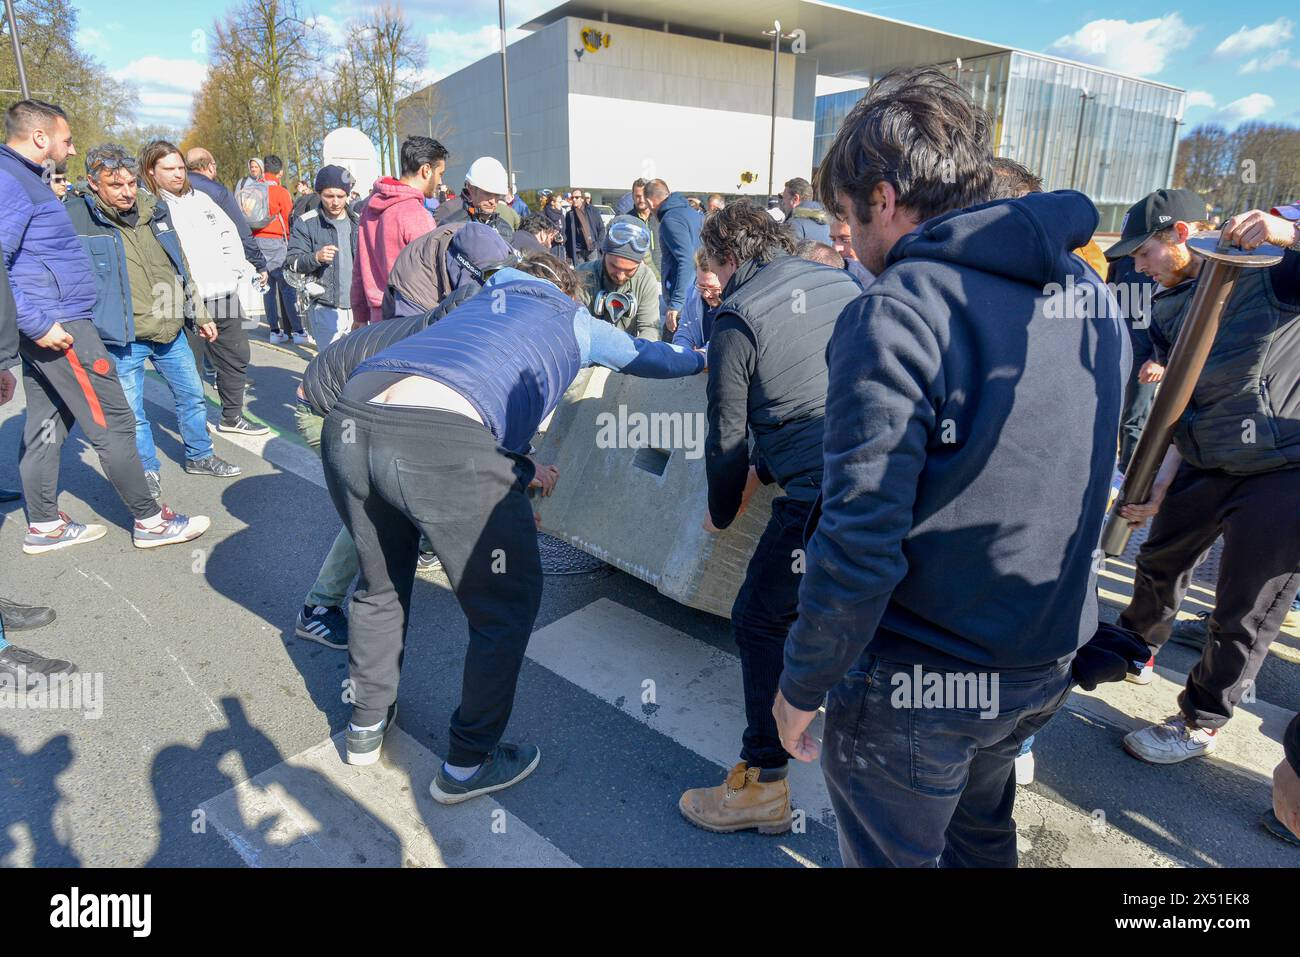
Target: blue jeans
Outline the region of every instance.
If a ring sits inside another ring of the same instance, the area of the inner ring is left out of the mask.
[[[976,676],[990,681],[996,677],[996,705],[991,709],[969,701],[946,701],[946,707],[923,707],[900,692],[916,681],[913,666],[867,654],[828,696],[821,762],[836,817],[842,860],[849,867],[1017,866],[1016,832],[1012,815],[1016,794],[1014,763],[1024,741],[1042,728],[1065,701],[1072,684],[1069,663]],[[922,688],[935,673],[948,685],[947,672],[925,668]]]
[[[160,472],[160,465],[150,423],[145,415],[144,402],[144,363],[149,359],[170,388],[175,401],[178,423],[184,443],[187,461],[203,459],[214,454],[213,442],[207,428],[206,402],[193,355],[185,335],[179,334],[171,343],[162,343],[140,340],[123,347],[106,346],[116,359],[118,377],[127,400],[136,417],[136,445],[145,472]]]

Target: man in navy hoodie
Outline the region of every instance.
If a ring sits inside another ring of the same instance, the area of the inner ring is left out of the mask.
[[[1097,276],[1071,253],[1093,233],[1099,216],[1088,198],[1069,190],[980,205],[992,188],[986,114],[946,74],[926,69],[893,74],[876,83],[844,122],[820,170],[822,201],[848,221],[858,257],[878,279],[840,315],[828,346],[822,514],[806,550],[806,568],[774,709],[786,751],[808,762],[819,752],[807,729],[825,700],[824,766],[845,864],[870,866],[1015,866],[1013,762],[1023,740],[1044,726],[1069,694],[1071,659],[1097,628],[1096,555],[1114,461],[1128,341]]]
[[[664,179],[657,179],[650,182],[644,190],[645,199],[659,224],[659,242],[662,248],[662,270],[663,302],[661,311],[664,316],[664,337],[669,338],[676,330],[680,315],[685,305],[689,288],[694,278],[694,257],[704,216],[689,205],[685,194],[670,191]]]

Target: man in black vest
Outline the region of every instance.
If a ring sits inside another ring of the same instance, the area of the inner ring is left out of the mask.
[[[1300,229],[1281,217],[1255,209],[1227,221],[1222,230],[1246,250],[1267,243],[1289,250],[1275,267],[1242,271],[1226,304],[1219,331],[1146,503],[1126,507],[1121,513],[1137,526],[1156,518],[1137,556],[1133,598],[1119,622],[1144,637],[1152,654],[1141,674],[1130,679],[1142,684],[1152,681],[1155,656],[1164,644],[1194,569],[1221,534],[1224,542],[1213,612],[1208,621],[1205,647],[1178,700],[1179,714],[1124,736],[1124,748],[1147,763],[1172,764],[1212,752],[1236,705],[1252,686],[1300,584]],[[1131,254],[1136,270],[1165,287],[1152,300],[1149,331],[1157,362],[1165,365],[1194,295],[1201,262],[1186,246],[1195,231],[1200,199],[1184,190],[1158,190],[1129,209],[1120,241],[1105,252],[1112,261]]]
[[[739,761],[719,786],[687,790],[678,803],[681,812],[693,824],[716,833],[755,829],[770,835],[790,830],[792,818],[787,772],[789,756],[782,745],[772,711],[782,667],[785,638],[797,612],[804,528],[820,490],[822,473],[822,431],[827,385],[826,346],[840,311],[862,292],[847,272],[794,256],[794,238],[764,211],[740,201],[713,213],[705,222],[700,237],[709,268],[723,285],[723,302],[716,313],[708,342],[708,434],[706,445],[710,532],[726,528],[738,516],[758,483],[779,483],[785,494],[773,502],[771,517],[750,561],[745,580],[732,609],[732,631],[740,654],[747,721]],[[753,433],[755,450],[751,456],[747,434]]]

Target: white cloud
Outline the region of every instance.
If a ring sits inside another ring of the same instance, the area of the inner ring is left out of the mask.
[[[309,18],[306,22],[309,27],[313,27],[321,32],[331,45],[341,46],[345,38],[345,31],[343,23],[329,15],[319,14]]]
[[[101,54],[108,51],[109,45],[101,30],[84,27],[77,31],[74,41],[78,47],[93,54]]]
[[[422,73],[431,83],[486,56],[499,52],[499,28],[494,25],[481,27],[474,31],[436,30],[427,35],[426,40],[429,57],[429,68]],[[507,31],[507,44],[513,43],[529,33],[525,31],[513,29]]]
[[[1195,90],[1191,90],[1187,92],[1186,103],[1186,108],[1203,107],[1212,108],[1216,106],[1216,100],[1212,93],[1207,91]]]
[[[1287,17],[1279,17],[1276,21],[1253,28],[1242,27],[1219,43],[1213,52],[1213,56],[1220,59],[1229,59],[1273,48],[1291,40],[1293,24]]]
[[[1208,121],[1227,126],[1233,126],[1246,121],[1259,118],[1273,109],[1276,103],[1271,96],[1261,93],[1253,93],[1227,104],[1210,117]]]
[[[1187,25],[1177,12],[1163,17],[1141,21],[1102,19],[1091,21],[1075,33],[1060,37],[1049,46],[1049,52],[1136,76],[1151,76],[1162,72],[1173,54],[1189,45],[1198,29]]]
[[[193,97],[201,86],[207,72],[207,65],[197,60],[170,59],[154,56],[145,56],[112,73],[115,79],[132,83],[139,91],[139,106],[136,112],[137,121],[141,123],[166,123],[183,127],[189,120]]]
[[[1243,75],[1270,71],[1285,66],[1291,65],[1300,67],[1300,60],[1292,60],[1289,49],[1279,49],[1264,57],[1253,57],[1243,65],[1238,72]]]

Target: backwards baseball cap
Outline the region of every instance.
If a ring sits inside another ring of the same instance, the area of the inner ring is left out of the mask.
[[[1121,228],[1121,239],[1103,253],[1108,261],[1114,261],[1130,255],[1148,239],[1156,233],[1171,226],[1178,221],[1195,222],[1205,220],[1205,203],[1199,195],[1188,189],[1160,189],[1150,194],[1132,206],[1125,215]]]
[[[510,256],[511,248],[496,230],[488,225],[470,221],[459,229],[449,243],[446,254],[446,266],[453,290],[471,279],[481,284],[485,281],[488,267]]]

